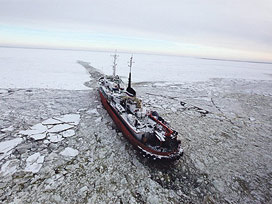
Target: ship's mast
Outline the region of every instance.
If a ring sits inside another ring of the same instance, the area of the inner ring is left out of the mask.
[[[113,76],[117,75],[116,74],[116,73],[117,59],[119,55],[116,54],[116,52],[117,52],[115,49],[115,54],[113,55],[112,55],[114,59],[113,66]]]
[[[135,63],[131,60],[133,60],[133,56],[132,55],[129,62],[130,72],[129,73],[128,86],[126,90],[129,95],[132,96],[136,96],[136,92],[131,86],[131,72],[132,64]]]
[[[135,63],[131,60],[133,60],[133,55],[132,55],[129,62],[129,65],[128,65],[130,69],[129,76],[128,87],[131,87],[131,72],[132,64]]]

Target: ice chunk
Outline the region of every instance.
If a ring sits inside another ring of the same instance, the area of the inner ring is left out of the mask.
[[[71,157],[77,156],[79,152],[78,151],[78,150],[68,147],[67,147],[61,152],[59,153],[64,156]]]
[[[78,125],[80,121],[80,115],[78,114],[67,114],[59,117],[55,117],[52,119],[56,119],[66,123],[71,123],[75,125]]]
[[[14,129],[11,125],[10,127],[1,129],[1,132],[10,132],[14,130]]]
[[[3,89],[1,89],[0,92],[0,94],[4,94],[9,92],[8,91]]]
[[[18,133],[25,135],[32,135],[42,133],[44,133],[47,129],[48,128],[40,123],[38,124],[37,124],[31,127],[30,129],[21,131]]]
[[[59,125],[54,125],[53,127],[48,130],[48,132],[52,133],[56,133],[64,131],[70,129],[74,127],[73,125],[65,124],[57,124]]]
[[[70,137],[75,135],[75,131],[72,129],[68,129],[70,130],[67,130],[63,132],[62,131],[62,136],[65,137]]]
[[[55,134],[50,134],[49,138],[50,142],[56,143],[62,141],[63,139],[61,135]]]
[[[41,156],[39,152],[37,153],[36,153],[30,156],[26,159],[26,164],[27,162],[26,166],[25,171],[30,172],[37,173],[40,169],[41,168],[44,161],[44,156]]]
[[[100,115],[97,110],[98,109],[91,109],[93,110],[89,110],[85,113],[89,114],[93,114],[97,116]]]
[[[42,122],[43,125],[54,125],[63,123],[64,122],[51,118],[48,119]]]
[[[22,142],[24,140],[21,138],[14,138],[16,139],[5,141],[0,143],[0,154],[4,154],[0,156],[0,160],[5,157],[5,156],[10,154],[12,149]]]
[[[2,165],[1,170],[1,172],[2,176],[11,175],[16,172],[19,161],[17,160],[10,160],[8,161]]]
[[[40,140],[45,138],[46,137],[46,133],[42,133],[38,134],[35,134],[30,136],[30,138],[33,138],[35,140]]]
[[[171,107],[171,111],[175,113],[177,110],[175,108]]]
[[[96,123],[100,123],[102,121],[102,117],[100,117],[95,120]]]
[[[50,141],[46,139],[46,140],[43,141],[44,144],[49,144],[50,142]]]

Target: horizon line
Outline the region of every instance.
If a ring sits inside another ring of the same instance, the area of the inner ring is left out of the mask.
[[[267,64],[272,64],[272,61],[264,61],[246,60],[231,59],[217,58],[206,57],[194,56],[185,55],[169,54],[158,53],[138,52],[133,52],[134,54],[141,54],[152,55],[169,56],[184,57],[201,59],[206,60],[214,60],[223,61],[242,62],[250,63]],[[98,52],[115,52],[113,51],[105,50],[93,49],[89,49],[71,48],[62,48],[44,47],[37,47],[19,46],[14,46],[4,45],[0,45],[0,47],[5,48],[11,48],[30,49],[34,49],[49,50],[53,50],[72,51],[79,51]],[[126,51],[118,51],[118,53],[120,53],[131,54],[132,52]]]

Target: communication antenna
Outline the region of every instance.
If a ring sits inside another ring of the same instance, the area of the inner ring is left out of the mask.
[[[113,76],[117,75],[116,74],[117,58],[120,56],[116,54],[117,52],[117,50],[115,50],[115,54],[110,56],[113,56],[114,60],[113,65]]]

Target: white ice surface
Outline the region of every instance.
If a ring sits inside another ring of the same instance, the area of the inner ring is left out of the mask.
[[[98,116],[99,115],[100,115],[97,110],[98,109],[93,109],[89,110],[85,113],[89,114],[93,114]]]
[[[63,132],[62,131],[62,136],[65,137],[70,137],[75,135],[75,130],[71,129],[67,130]]]
[[[50,118],[42,122],[43,125],[51,125],[60,124],[63,122],[53,119],[54,118]]]
[[[16,172],[18,163],[18,160],[11,160],[7,161],[3,164],[1,168],[1,172],[2,176],[11,175]]]
[[[40,169],[41,168],[44,161],[44,156],[41,156],[39,152],[37,153],[35,153],[27,158],[26,160],[26,164],[25,171],[30,172],[37,173]]]
[[[40,134],[35,134],[30,136],[30,138],[34,139],[35,140],[40,140],[45,138],[46,137],[46,133],[38,133]]]
[[[47,129],[48,128],[40,123],[39,123],[35,125],[34,124],[31,128],[30,126],[30,129],[19,131],[20,134],[27,135],[31,135],[43,133],[47,130]]]
[[[81,65],[77,64],[76,61],[81,54],[74,51],[45,50],[39,49],[31,49],[9,48],[0,48],[0,88],[50,88],[54,89],[77,90],[89,89],[82,84],[89,80],[89,76]]]
[[[79,51],[57,50],[27,49],[17,48],[0,48],[0,88],[49,88],[74,90],[81,89],[89,89],[82,84],[90,79],[89,76],[81,65],[76,63],[77,60],[83,60],[91,63],[91,65],[101,70],[106,74],[112,74],[112,60],[111,53],[103,52]],[[272,80],[272,64],[212,60],[187,57],[154,55],[138,54],[134,54],[134,59],[135,63],[133,66],[132,78],[133,82],[156,81],[176,82],[201,81],[207,80],[210,78],[235,78],[261,80]],[[124,53],[119,53],[117,72],[120,76],[128,77],[128,61],[131,55]]]
[[[96,119],[95,120],[96,123],[100,123],[102,121],[102,117],[100,117]]]
[[[61,152],[60,153],[61,155],[69,157],[73,157],[78,155],[79,151],[75,149],[68,147],[67,147]]]
[[[62,131],[70,129],[74,127],[73,125],[65,124],[56,124],[58,125],[54,125],[50,130],[49,128],[48,132],[53,133],[55,133],[62,132]]]
[[[51,142],[56,143],[61,141],[65,138],[62,138],[62,136],[57,134],[52,134],[52,132],[49,136],[50,143]]]
[[[1,132],[10,132],[14,130],[14,129],[11,125],[10,127],[1,129]]]
[[[24,140],[21,138],[16,138],[11,140],[5,141],[0,143],[0,160],[10,154],[12,149],[14,148]]]
[[[75,125],[78,125],[80,120],[80,115],[78,114],[68,114],[58,117],[53,117],[56,119],[66,123],[71,123]]]

